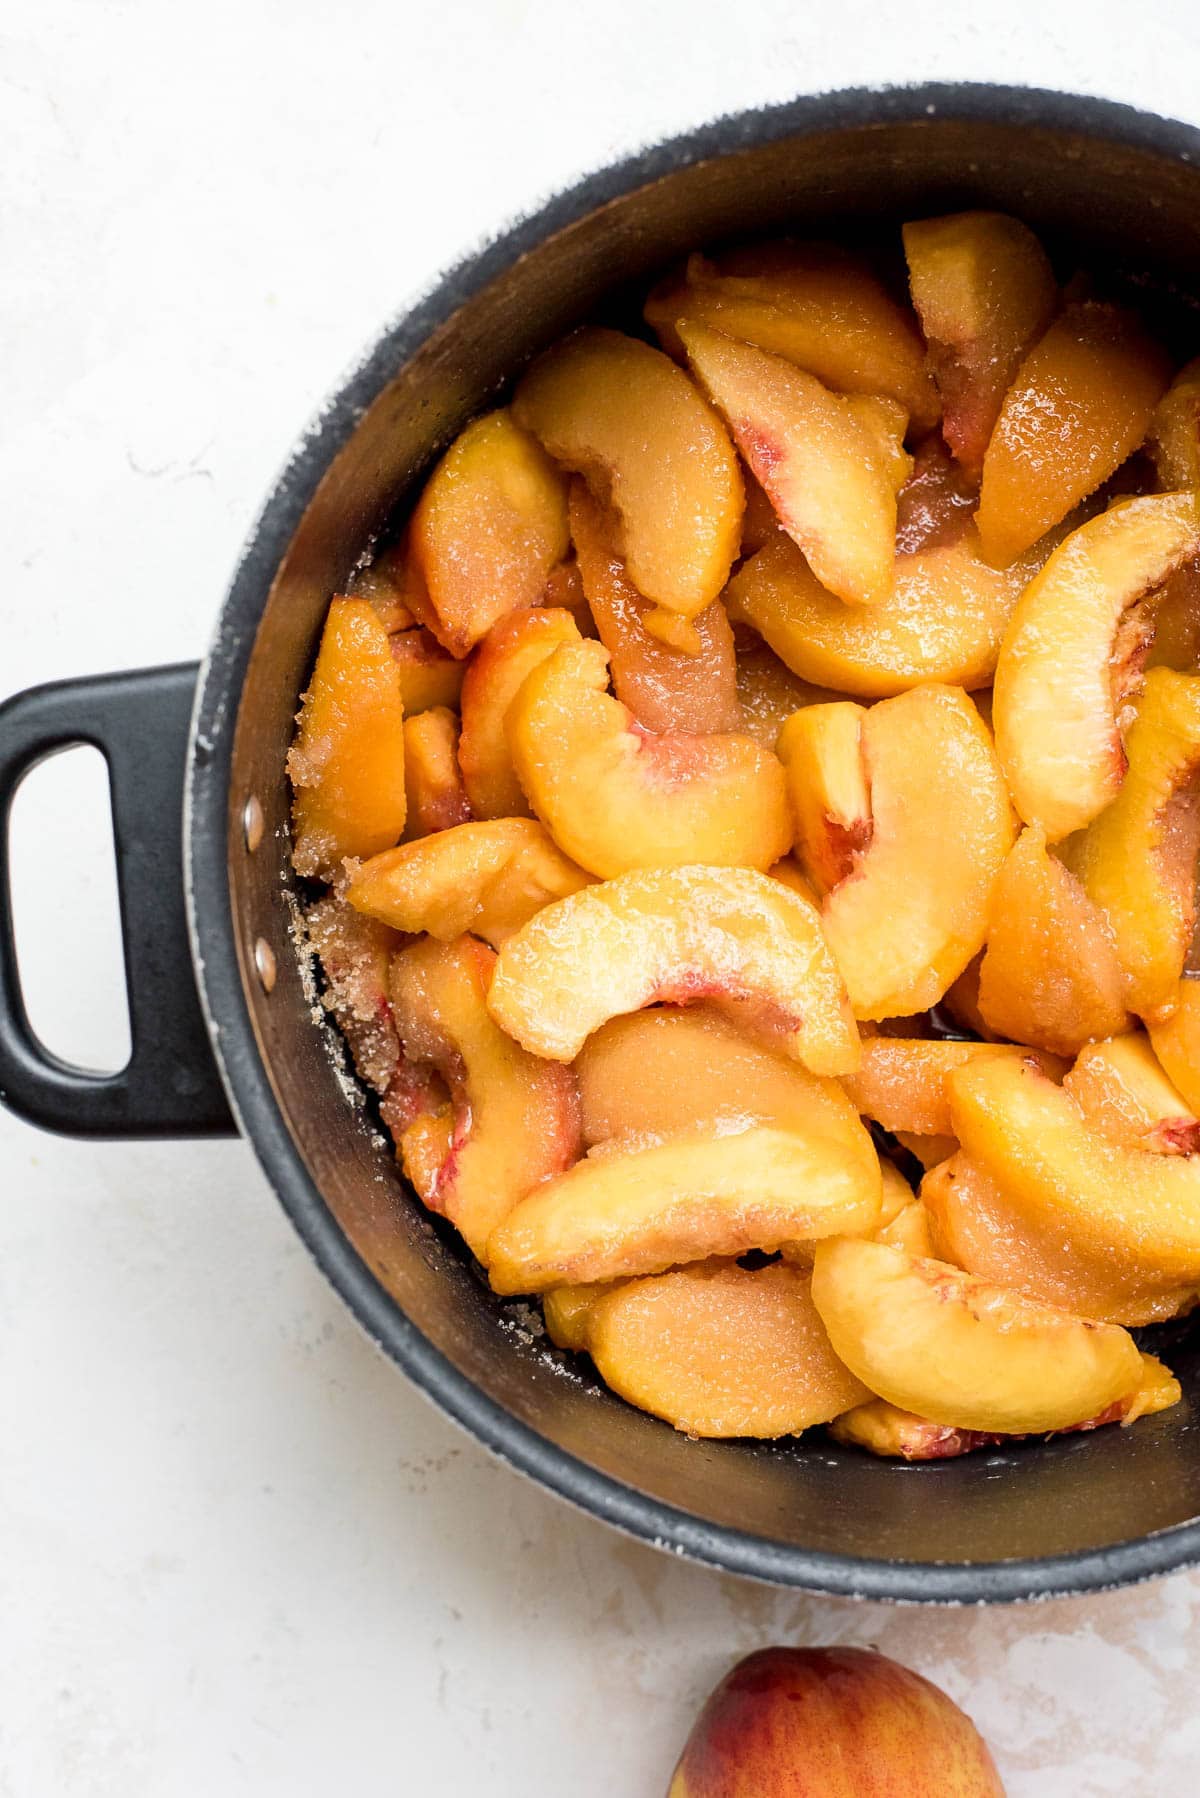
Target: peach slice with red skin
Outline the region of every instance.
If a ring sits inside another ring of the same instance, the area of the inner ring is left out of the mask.
[[[1160,401],[1151,419],[1148,434],[1148,446],[1162,486],[1167,490],[1200,487],[1200,357],[1182,367]]]
[[[528,674],[563,644],[580,641],[580,634],[572,615],[564,608],[547,606],[519,610],[498,621],[478,647],[467,668],[461,692],[461,733],[458,752],[463,781],[474,818],[486,820],[531,815],[529,805],[513,766],[507,738],[506,723],[510,707]]]
[[[619,548],[634,586],[648,600],[689,620],[718,597],[739,546],[744,495],[736,455],[718,415],[671,359],[647,344],[608,329],[586,327],[559,343],[538,359],[519,382],[513,403],[514,415],[564,467],[584,476],[600,501],[614,508],[619,524]]]
[[[404,716],[398,675],[384,627],[367,599],[335,598],[330,604],[311,681],[303,699],[296,736],[286,761],[293,788],[293,865],[302,876],[332,879],[344,857],[374,854],[398,841],[406,821]]]
[[[992,892],[987,944],[979,970],[975,997],[979,1015],[988,1032],[1062,1055],[1074,1055],[1088,1042],[1113,1036],[1133,1027],[1126,1003],[1126,986],[1110,924],[1075,876],[1047,849],[1042,829],[1030,826],[1023,831],[1000,872]]]
[[[756,1123],[731,1132],[712,1125],[637,1147],[616,1143],[611,1150],[595,1150],[566,1173],[531,1190],[492,1233],[486,1248],[493,1289],[504,1295],[654,1273],[711,1256],[736,1257],[753,1248],[772,1251],[797,1238],[814,1239],[835,1231],[871,1228],[880,1208],[880,1173],[870,1137],[824,1131],[820,1114],[804,1130]]]
[[[1168,384],[1171,367],[1163,349],[1147,334],[1134,314],[1106,303],[1087,300],[1067,304],[1022,362],[1005,396],[984,456],[978,523],[985,556],[1000,565],[1011,563],[1103,483],[1143,441],[1155,408]]]
[[[867,1020],[913,1015],[936,1003],[983,943],[992,885],[1014,838],[1012,814],[986,726],[962,689],[929,684],[860,712],[862,764],[870,803],[869,833],[863,825],[864,846],[846,856],[846,833],[836,819],[829,828],[828,857],[816,855],[817,839],[802,836],[797,848],[801,864],[820,887],[817,863],[846,864],[844,875],[824,896],[821,918],[826,937],[845,979],[855,1016]],[[820,752],[825,740],[810,724],[825,707],[800,713],[810,746]],[[781,755],[788,759],[788,726],[780,738]]]
[[[1030,1052],[1018,1045],[880,1036],[864,1039],[859,1070],[842,1078],[845,1092],[860,1113],[870,1117],[891,1133],[899,1131],[925,1136],[949,1136],[953,1132],[946,1080],[949,1074],[967,1061],[982,1055],[1024,1056]],[[1049,1055],[1035,1057],[1051,1076],[1064,1074],[1066,1066]]]
[[[625,1283],[600,1295],[587,1309],[584,1323],[585,1345],[606,1384],[628,1402],[659,1417],[687,1435],[706,1438],[754,1437],[767,1439],[799,1434],[867,1397],[866,1389],[837,1361],[811,1299],[808,1275],[781,1262],[752,1270],[716,1260]]]
[[[495,960],[492,950],[471,937],[444,944],[424,937],[393,958],[390,981],[393,1013],[406,1056],[412,1063],[433,1065],[447,1082],[455,1110],[448,1146],[443,1124],[440,1139],[445,1156],[431,1167],[427,1151],[430,1121],[420,1118],[401,1137],[399,1148],[404,1167],[425,1203],[455,1224],[475,1254],[483,1259],[489,1234],[534,1186],[568,1168],[579,1153],[578,1103],[571,1072],[531,1057],[494,1024],[485,1000]]]
[[[646,731],[736,732],[742,729],[733,634],[719,601],[714,601],[691,622],[699,644],[694,654],[670,647],[646,629],[645,618],[651,606],[630,582],[616,547],[612,523],[581,481],[572,484],[570,504],[571,529],[584,588],[601,642],[609,652],[613,691]]]
[[[1094,1127],[1118,1144],[1162,1154],[1194,1154],[1200,1151],[1200,1122],[1164,1072],[1145,1033],[1137,1032],[1088,1046],[1080,1054],[1063,1083]]]
[[[568,548],[565,483],[550,457],[506,408],[476,419],[457,437],[426,482],[409,527],[408,546],[416,581],[409,601],[419,618],[453,656],[463,658],[499,618],[517,608],[539,602],[549,573]]]
[[[1190,1110],[1200,1115],[1200,980],[1185,977],[1177,985],[1172,1008],[1162,1016],[1149,1022],[1148,1029],[1154,1051],[1166,1074],[1184,1098]]]
[[[321,1001],[346,1040],[358,1075],[377,1092],[384,1093],[396,1071],[400,1057],[399,1041],[392,1018],[388,987],[389,960],[401,945],[401,938],[383,923],[360,915],[332,892],[305,911],[304,924],[308,942],[319,959],[328,989]]]
[[[391,651],[398,670],[405,716],[410,717],[435,706],[454,708],[458,705],[464,678],[464,665],[443,649],[431,632],[422,627],[393,632],[390,638]]]
[[[909,1256],[890,1245],[842,1236],[817,1243],[811,1292],[836,1353],[869,1389],[900,1408],[950,1427],[1007,1433],[1054,1431],[1095,1416],[1136,1390],[1141,1372],[1138,1348],[1124,1329],[1080,1318],[980,1280],[946,1263]]]
[[[751,738],[740,734],[647,733],[625,706],[606,692],[608,653],[600,644],[583,641],[562,646],[528,675],[507,714],[508,743],[517,775],[534,809],[566,855],[603,879],[634,869],[698,862],[766,869],[788,850],[792,835],[783,771],[775,757]]]
[[[1200,554],[1200,495],[1180,492],[1123,501],[1077,528],[1056,550],[1019,599],[1000,651],[994,681],[993,710],[997,749],[1017,810],[1028,824],[1040,824],[1052,844],[1089,823],[1117,796],[1128,764],[1122,742],[1123,707],[1152,632],[1137,608],[1186,562]],[[1133,650],[1133,668],[1122,664],[1122,650]],[[1132,614],[1134,640],[1120,627]]]
[[[813,906],[778,882],[751,870],[686,866],[634,872],[587,888],[544,909],[503,945],[488,1000],[497,1023],[531,1052],[557,1062],[575,1059],[588,1037],[610,1018],[657,1004],[712,999],[816,1074],[841,1075],[857,1066],[861,1049],[842,981]]]
[[[467,822],[382,853],[352,869],[345,897],[356,912],[410,934],[424,932],[445,942],[469,932],[483,938],[496,948],[547,904],[589,884],[589,877],[561,854],[541,825],[532,819],[508,818],[499,820]]]
[[[820,582],[847,603],[870,603],[891,594],[897,495],[911,468],[902,446],[906,415],[895,403],[834,394],[811,375],[778,357],[691,322],[679,326],[693,371],[726,420],[742,455],[770,498],[783,527],[801,549]]]
[[[1086,891],[1107,919],[1125,975],[1128,1004],[1141,1016],[1152,1019],[1172,1004],[1194,930],[1197,853],[1200,848],[1200,677],[1158,668],[1150,670],[1126,743],[1128,769],[1116,798],[1068,847],[1068,856]]]
[[[471,813],[457,758],[459,727],[457,716],[447,707],[435,706],[404,722],[404,775],[407,799],[404,838],[407,842],[469,821]]]
[[[776,750],[785,768],[796,828],[795,852],[819,896],[826,895],[851,873],[857,857],[868,847],[874,831],[863,739],[864,708],[850,702],[833,702],[799,710],[785,723],[779,734]]]
[[[1007,391],[1025,357],[1049,324],[1057,302],[1057,285],[1048,259],[1036,236],[1019,220],[997,212],[972,211],[906,223],[902,230],[912,298],[929,350],[930,362],[942,401],[942,431],[956,458],[978,479],[989,441]]]

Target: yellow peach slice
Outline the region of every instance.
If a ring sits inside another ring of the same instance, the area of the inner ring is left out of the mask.
[[[1146,655],[1145,668],[1163,666],[1185,673],[1196,673],[1200,667],[1200,566],[1189,562],[1172,575],[1156,596],[1153,608],[1153,640]]]
[[[845,1092],[860,1113],[872,1118],[886,1130],[929,1136],[947,1136],[953,1133],[946,1077],[967,1061],[982,1055],[1024,1056],[1029,1051],[1016,1045],[880,1036],[864,1039],[859,1070],[842,1078]],[[1052,1056],[1036,1057],[1049,1073],[1061,1076],[1066,1068]]]
[[[432,1063],[444,1076],[454,1103],[454,1126],[447,1146],[444,1125],[438,1134],[444,1159],[434,1163],[428,1153],[428,1125],[416,1120],[413,1142],[403,1133],[399,1146],[405,1170],[424,1202],[456,1225],[475,1254],[483,1259],[489,1234],[534,1185],[568,1168],[579,1151],[578,1106],[571,1071],[536,1060],[496,1026],[487,1009],[486,994],[495,959],[492,951],[475,939],[464,937],[446,945],[425,937],[400,952],[392,962],[390,986],[394,1018],[406,1055],[412,1063]]]
[[[990,438],[1008,388],[1024,358],[1050,322],[1058,295],[1052,267],[1039,241],[1023,222],[999,212],[972,211],[907,223],[902,232],[913,301],[929,349],[931,366],[941,397],[945,440],[959,461],[978,478]]]
[[[514,767],[534,809],[565,854],[602,879],[635,869],[696,862],[766,869],[788,850],[792,835],[783,771],[775,757],[751,738],[740,734],[647,733],[625,706],[606,692],[608,652],[597,642],[564,645],[528,675],[508,713],[508,739]]]
[[[506,723],[510,706],[528,674],[563,644],[580,641],[580,633],[572,616],[565,608],[548,606],[518,610],[498,621],[478,648],[467,667],[461,694],[462,723],[458,757],[472,814],[481,820],[530,815],[529,806],[514,769],[507,739]]]
[[[823,936],[817,910],[780,883],[750,870],[688,866],[631,873],[587,888],[544,909],[504,944],[488,998],[498,1024],[530,1051],[552,1060],[573,1061],[589,1035],[609,1019],[650,1005],[712,998],[771,1035],[780,1050],[818,1074],[841,1075],[858,1066],[859,1042],[839,972]]]
[[[457,758],[459,727],[457,716],[447,708],[438,705],[404,721],[404,774],[406,793],[405,842],[436,832],[446,830],[469,820],[471,813]]]
[[[959,1147],[957,1139],[951,1135],[929,1135],[898,1130],[893,1133],[901,1146],[914,1156],[923,1169],[927,1170],[939,1165],[957,1152]]]
[[[1148,447],[1155,463],[1161,485],[1166,489],[1200,488],[1200,357],[1182,368],[1154,411],[1148,431]]]
[[[293,788],[293,865],[302,876],[332,879],[344,857],[370,855],[396,843],[404,829],[406,814],[404,721],[399,679],[386,632],[368,600],[336,597],[330,604],[311,681],[303,700],[296,736],[286,761]]]
[[[1165,354],[1132,313],[1104,302],[1084,301],[1068,304],[1021,363],[1004,399],[984,457],[978,524],[985,555],[1000,565],[1009,564],[1104,482],[1142,442],[1155,407],[1169,381],[1170,366]]]
[[[834,701],[840,696],[833,691],[802,680],[751,630],[743,629],[740,634],[745,641],[737,642],[736,667],[736,687],[740,708],[740,729],[767,748],[774,749],[782,726],[793,713],[803,706]]]
[[[1030,826],[1023,831],[1004,864],[992,892],[987,944],[979,970],[975,997],[979,1015],[989,1032],[1060,1054],[1073,1055],[1087,1042],[1115,1035],[1132,1027],[1125,996],[1125,983],[1111,927],[1076,877],[1047,849],[1042,829]]]
[[[1116,798],[1069,847],[1070,862],[1091,899],[1100,907],[1114,936],[1117,955],[1126,975],[1128,1004],[1143,1017],[1154,1017],[1173,1001],[1193,934],[1197,854],[1200,844],[1200,677],[1158,668],[1150,670],[1126,743],[1128,769]]]
[[[826,1421],[867,1396],[866,1390],[835,1357],[811,1298],[807,1274],[781,1263],[750,1270],[731,1263],[710,1262],[626,1283],[592,1303],[586,1318],[586,1346],[607,1385],[630,1403],[657,1416],[691,1436],[778,1438]]]
[[[872,840],[873,823],[863,741],[864,708],[848,701],[814,705],[796,712],[781,728],[776,748],[786,772],[796,831],[795,851],[819,895],[826,895],[852,872],[857,859]]]
[[[1166,1015],[1150,1021],[1148,1029],[1154,1051],[1165,1072],[1186,1101],[1189,1110],[1200,1116],[1200,981],[1186,977],[1179,982],[1174,995],[1174,1005]]]
[[[992,885],[1013,840],[1012,814],[986,726],[962,689],[930,685],[882,702],[862,713],[862,751],[871,808],[871,835],[847,874],[824,898],[821,917],[826,937],[844,977],[856,1017],[867,1020],[914,1015],[935,1003],[983,944]],[[815,873],[802,840],[798,855],[807,873]]]
[[[648,601],[692,619],[718,596],[739,545],[744,493],[736,456],[720,418],[685,375],[660,350],[611,330],[587,327],[548,350],[520,380],[513,402],[514,415],[564,467],[584,475],[600,500],[614,508],[620,523],[619,547],[634,585]]]
[[[724,417],[745,460],[769,496],[783,527],[801,549],[819,581],[845,602],[868,603],[885,599],[891,592],[897,494],[909,472],[910,462],[901,449],[906,415],[897,405],[890,415],[866,416],[861,409],[866,401],[834,394],[815,378],[784,360],[693,322],[678,326],[693,371]]]
[[[1163,1154],[1193,1154],[1200,1151],[1200,1123],[1163,1070],[1146,1035],[1141,1031],[1085,1047],[1062,1084],[1073,1095],[1089,1122],[1111,1140],[1125,1146]]]
[[[913,1198],[887,1224],[880,1227],[873,1233],[873,1239],[899,1249],[909,1256],[928,1258],[934,1257],[935,1251],[927,1210],[920,1198]]]
[[[1141,1371],[1137,1346],[1123,1329],[1086,1320],[977,1279],[945,1263],[908,1256],[890,1245],[842,1236],[817,1243],[811,1292],[836,1353],[869,1389],[898,1407],[951,1427],[1009,1433],[1059,1430],[1095,1416],[1136,1389]]]
[[[464,677],[464,664],[444,650],[432,633],[421,627],[393,632],[390,638],[391,650],[398,671],[405,716],[410,717],[435,706],[454,708],[458,705]]]
[[[611,517],[605,514],[581,481],[572,484],[570,504],[571,529],[584,588],[601,641],[610,654],[610,668],[615,695],[648,731],[735,732],[742,728],[732,630],[719,601],[713,601],[691,624],[697,639],[695,654],[671,647],[645,628],[649,604],[631,583],[616,549]]]
[[[789,360],[839,393],[884,396],[900,404],[922,430],[937,423],[938,400],[924,363],[924,347],[911,314],[896,303],[866,263],[830,246],[782,242],[752,245],[713,260],[691,256],[684,275],[670,277],[652,292],[644,313],[668,353],[684,358],[679,321],[698,322]]]
[[[738,569],[725,592],[726,609],[732,622],[752,625],[788,667],[805,680],[863,698],[890,697],[926,681],[943,681],[970,689],[987,685],[993,678],[1000,647],[1021,592],[1043,558],[1038,549],[1006,571],[994,570],[981,560],[973,526],[957,539],[896,557],[891,597],[867,608],[846,606],[823,587],[791,539],[781,533]]]
[[[391,957],[401,945],[395,932],[375,920],[362,917],[337,896],[329,893],[303,914],[307,940],[319,960],[328,988],[321,1001],[346,1040],[358,1075],[377,1092],[385,1092],[400,1060],[399,1042],[392,1018],[388,987],[388,972]]]
[[[881,1156],[879,1163],[881,1182],[881,1201],[878,1213],[866,1234],[873,1240],[896,1241],[896,1246],[906,1246],[907,1238],[913,1229],[913,1222],[904,1215],[919,1208],[913,1189],[892,1160]],[[798,1240],[783,1244],[781,1252],[785,1262],[810,1269],[816,1247],[812,1241]]]
[[[550,571],[541,603],[544,608],[564,610],[572,617],[581,636],[593,637],[597,634],[576,558],[572,555]]]
[[[546,1331],[557,1347],[574,1352],[586,1352],[588,1317],[592,1307],[600,1297],[619,1288],[617,1282],[600,1282],[595,1284],[559,1286],[541,1295]]]
[[[427,600],[421,620],[453,655],[463,657],[507,611],[539,602],[551,568],[563,558],[568,545],[565,485],[552,460],[508,410],[499,410],[472,422],[455,440],[425,484],[410,525],[409,550]]]
[[[508,1294],[652,1273],[712,1255],[734,1257],[756,1248],[770,1252],[795,1238],[815,1239],[836,1231],[870,1228],[880,1207],[880,1169],[870,1139],[826,1134],[819,1117],[803,1130],[755,1124],[727,1134],[712,1126],[636,1149],[596,1150],[560,1177],[544,1181],[512,1210],[489,1238],[487,1251],[491,1282],[497,1292]]]
[[[532,819],[508,818],[483,822],[467,822],[386,851],[353,868],[345,898],[357,912],[408,933],[424,932],[446,942],[470,931],[497,948],[545,905],[589,884],[589,877],[561,854],[541,825]]]
[[[1113,661],[1122,620],[1184,563],[1200,553],[1200,495],[1179,493],[1123,501],[1079,527],[1056,550],[1020,598],[1002,645],[995,672],[993,710],[997,748],[1016,808],[1027,823],[1041,825],[1051,843],[1088,824],[1116,796],[1127,769],[1119,717],[1128,683]]]

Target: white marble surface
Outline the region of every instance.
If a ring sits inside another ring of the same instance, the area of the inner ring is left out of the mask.
[[[977,1715],[1018,1798],[1191,1791],[1199,1743],[1200,1578],[1181,1577],[1120,1596],[995,1613],[915,1613],[808,1600],[721,1579],[621,1541],[487,1462],[369,1349],[303,1257],[247,1151],[238,1144],[91,1146],[45,1138],[0,1114],[0,1792],[7,1798],[290,1798],[323,1791],[657,1798],[700,1695],[734,1654],[773,1640],[875,1642],[939,1679]],[[222,0],[186,9],[140,0],[17,0],[0,14],[0,561],[3,615],[0,695],[40,679],[198,654],[243,531],[280,458],[317,399],[379,322],[459,248],[580,169],[729,107],[858,80],[975,76],[1094,90],[1195,119],[1200,22],[1192,0],[1162,0],[1150,13],[1108,0],[958,5],[842,0],[826,13],[792,0],[612,0],[603,8],[530,0],[324,6],[313,0]],[[21,799],[18,877],[36,1015],[55,1044],[96,1061],[113,1057],[115,969],[103,903],[107,858],[95,781],[64,760]]]

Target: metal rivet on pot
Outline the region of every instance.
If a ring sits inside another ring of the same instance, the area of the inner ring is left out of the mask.
[[[264,831],[264,818],[261,804],[256,796],[252,795],[246,801],[243,811],[243,825],[245,845],[249,853],[254,853],[261,843]]]
[[[254,964],[264,991],[269,994],[273,989],[276,982],[277,968],[275,955],[271,947],[264,938],[258,937],[254,946]]]

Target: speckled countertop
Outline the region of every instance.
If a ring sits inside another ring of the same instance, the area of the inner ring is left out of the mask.
[[[1085,1798],[1192,1790],[1200,1744],[1200,1575],[1085,1601],[992,1612],[909,1612],[806,1599],[720,1578],[617,1538],[496,1466],[434,1413],[364,1341],[308,1263],[241,1144],[96,1146],[43,1138],[0,1113],[0,1790],[8,1798],[287,1798],[338,1789],[405,1794],[659,1798],[697,1702],[733,1655],[772,1640],[874,1642],[945,1684],[988,1733],[1015,1798]],[[45,678],[198,655],[248,519],[295,432],[381,319],[464,245],[572,174],[640,142],[756,100],[864,80],[970,76],[1090,90],[1199,120],[1200,17],[1190,0],[1161,0],[1148,19],[1122,0],[1046,0],[1037,8],[844,0],[824,13],[788,0],[620,0],[578,9],[554,0],[456,0],[421,10],[386,0],[221,0],[183,9],[141,0],[16,0],[0,24],[0,484],[1,694]],[[80,1058],[113,1063],[115,970],[98,781],[73,758],[47,768],[18,804],[18,878],[30,997],[47,1037]]]

